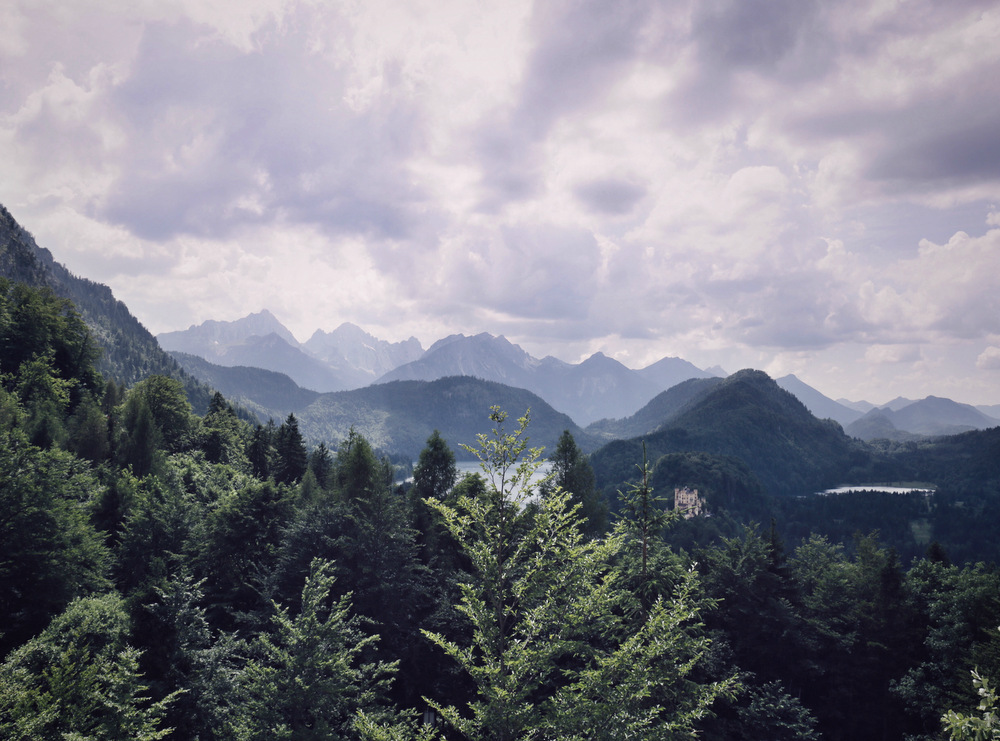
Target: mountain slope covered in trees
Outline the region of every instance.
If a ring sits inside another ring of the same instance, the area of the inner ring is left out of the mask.
[[[175,361],[162,350],[151,333],[142,326],[123,303],[115,298],[108,287],[73,275],[62,265],[56,261],[48,250],[38,246],[29,232],[20,226],[6,209],[0,204],[0,276],[36,287],[47,287],[56,294],[71,301],[93,334],[94,339],[101,352],[96,366],[102,373],[120,383],[131,385],[153,374],[175,377],[183,383],[194,408],[204,411],[207,407],[211,393],[209,389],[185,374]]]
[[[601,486],[615,485],[632,477],[629,469],[645,444],[649,458],[654,461],[663,454],[692,451],[729,456],[742,460],[759,479],[769,493],[776,495],[804,495],[844,482],[863,480],[873,474],[873,457],[865,447],[847,437],[835,422],[816,419],[792,394],[782,389],[762,371],[742,370],[726,378],[650,434],[609,444],[593,455]]]

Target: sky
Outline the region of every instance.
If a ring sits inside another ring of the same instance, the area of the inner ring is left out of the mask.
[[[946,396],[965,403],[1000,404],[1000,6],[993,0],[685,0],[545,0],[0,0],[0,203],[74,274],[107,284],[153,334],[270,309],[300,340],[349,320],[384,340],[419,339],[425,347],[450,333],[502,335],[532,354],[577,362],[599,350],[635,369],[671,355],[704,367],[759,368],[778,378],[791,372],[830,397],[884,403],[895,397]]]

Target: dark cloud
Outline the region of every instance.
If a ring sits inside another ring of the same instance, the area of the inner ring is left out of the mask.
[[[478,133],[476,148],[483,174],[482,210],[497,211],[508,201],[525,200],[540,191],[541,163],[545,151],[540,145],[556,122],[601,100],[635,60],[650,7],[648,3],[637,0],[609,3],[598,0],[563,0],[536,4],[530,26],[534,42],[516,99],[509,108],[492,113]]]
[[[698,4],[694,15],[692,34],[701,59],[706,66],[731,73],[746,69],[769,72],[777,71],[787,59],[800,62],[805,58],[814,64],[817,60],[815,43],[822,35],[817,31],[820,5],[816,0],[710,0]],[[796,64],[795,74],[802,74],[801,66]]]
[[[394,88],[392,70],[388,70],[380,94],[352,108],[344,98],[350,81],[334,55],[308,51],[318,30],[304,11],[261,34],[259,48],[250,52],[237,49],[192,23],[149,24],[128,80],[114,92],[115,108],[130,137],[129,163],[103,203],[102,215],[145,237],[160,240],[181,232],[221,237],[236,227],[279,216],[294,222],[313,223],[332,233],[367,234],[393,239],[407,237],[414,225],[413,209],[423,200],[406,171],[406,161],[420,139],[421,121],[417,107]],[[337,37],[324,39],[336,47]]]
[[[596,99],[600,99],[620,77],[624,68],[634,61],[650,6],[642,0],[627,0],[610,4],[601,0],[564,0],[560,2],[537,3],[532,23],[536,44],[529,58],[515,117],[531,139],[544,136],[553,122],[562,116],[585,107]]]
[[[628,179],[610,178],[603,178],[580,184],[574,190],[574,194],[584,207],[592,212],[612,216],[626,215],[631,213],[640,200],[646,195],[647,190],[645,186]]]
[[[755,77],[786,87],[815,82],[834,67],[836,56],[836,45],[825,23],[822,4],[816,0],[708,0],[696,4],[692,12],[690,35],[681,42],[690,50],[689,65],[681,82],[665,99],[665,114],[672,125],[699,126],[706,122],[729,116],[734,110],[741,116],[755,116],[762,112],[754,109],[749,92],[755,89]]]
[[[910,184],[909,188],[921,190],[931,187],[940,187],[942,181],[967,184],[971,183],[1000,180],[1000,109],[990,120],[971,122],[959,119],[949,126],[929,127],[911,138],[890,140],[883,151],[876,154],[867,171],[869,178]]]

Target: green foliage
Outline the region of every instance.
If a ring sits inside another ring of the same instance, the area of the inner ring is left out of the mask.
[[[187,449],[193,444],[198,423],[192,412],[191,404],[187,400],[182,384],[176,379],[159,375],[153,375],[136,384],[128,393],[127,408],[132,404],[144,404],[152,416],[153,422],[167,452],[174,453]]]
[[[75,600],[39,635],[12,653],[0,668],[0,735],[12,741],[56,738],[89,739],[131,739],[146,741],[167,737],[169,730],[161,727],[161,719],[173,695],[155,703],[149,702],[139,671],[139,653],[127,645],[127,617],[120,598],[110,595]]]
[[[457,479],[457,471],[454,454],[436,428],[428,439],[425,447],[420,453],[418,462],[414,470],[414,495],[422,499],[428,497],[443,500],[448,492],[454,485]]]
[[[972,673],[974,688],[981,699],[977,709],[982,716],[965,714],[950,710],[942,717],[942,722],[952,741],[992,741],[1000,738],[1000,718],[997,706],[997,693],[986,678],[973,669]]]
[[[689,575],[669,601],[658,600],[637,625],[628,619],[630,595],[618,586],[611,564],[625,540],[621,532],[596,541],[584,538],[577,508],[569,506],[570,494],[557,489],[533,503],[531,478],[540,464],[540,449],[527,449],[528,414],[521,418],[514,433],[504,430],[505,412],[492,408],[493,434],[477,436],[478,447],[468,449],[480,459],[488,486],[480,497],[460,496],[454,506],[430,499],[428,503],[440,512],[455,539],[464,545],[474,577],[463,585],[459,611],[468,618],[472,629],[471,644],[459,643],[432,632],[427,635],[468,673],[477,691],[466,713],[456,707],[430,703],[462,737],[483,739],[558,738],[671,738],[690,731],[717,695],[732,688],[732,682],[699,684],[689,676],[708,646],[706,640],[688,633],[696,626],[700,603],[695,597],[695,576]]]
[[[34,288],[0,278],[0,373],[18,373],[24,364],[44,358],[46,367],[44,374],[64,383],[95,392],[100,388],[101,380],[94,366],[98,354],[88,330],[69,300],[57,297],[49,288]],[[67,390],[65,386],[56,393],[60,395]],[[70,401],[67,393],[66,404]]]
[[[246,454],[246,449],[250,439],[251,431],[249,425],[238,417],[234,409],[220,394],[216,392],[202,421],[200,446],[209,462],[226,464],[243,471],[250,471],[250,464]]]
[[[254,657],[247,666],[241,681],[245,712],[233,729],[233,739],[271,741],[276,739],[317,740],[354,738],[353,727],[358,710],[378,713],[394,668],[391,664],[367,662],[363,657],[378,636],[364,636],[351,612],[350,599],[346,596],[330,604],[334,580],[330,563],[317,560],[313,564],[301,596],[301,612],[294,616],[277,604],[271,631],[259,636],[253,648]]]
[[[110,453],[110,441],[108,431],[108,420],[93,395],[85,391],[76,409],[67,421],[67,433],[66,448],[82,458],[97,464],[107,459]]]
[[[744,741],[757,741],[762,738],[771,741],[819,741],[821,736],[816,729],[816,721],[798,699],[789,694],[779,682],[774,681],[759,685],[751,684],[747,688],[745,701],[738,707],[739,730],[728,738]]]
[[[272,473],[278,483],[291,485],[299,481],[308,468],[308,455],[294,414],[289,414],[286,420],[278,429],[274,439],[275,457]]]
[[[5,615],[0,655],[29,637],[74,598],[105,587],[108,553],[88,517],[91,500],[101,489],[88,466],[64,451],[40,449],[30,444],[19,430],[0,433],[0,537],[0,614]]]
[[[143,606],[140,621],[149,638],[145,645],[141,663],[150,681],[151,694],[155,697],[174,697],[166,710],[165,723],[174,729],[173,738],[227,739],[234,717],[243,713],[238,703],[237,680],[242,669],[243,646],[226,634],[214,636],[208,621],[206,611],[200,604],[203,598],[202,585],[183,573],[171,577],[162,587],[157,587],[150,603]]]
[[[274,567],[283,530],[293,515],[293,504],[288,490],[271,482],[252,481],[235,490],[223,494],[210,511],[194,545],[195,553],[193,557],[196,574],[205,578],[206,597],[212,619],[228,630],[253,621],[267,605],[260,589]]]
[[[977,650],[993,641],[996,636],[995,626],[1000,623],[1000,575],[995,568],[980,564],[965,568],[924,560],[914,564],[905,578],[916,618],[922,626],[922,654],[905,669],[894,683],[893,691],[913,713],[922,719],[925,726],[931,727],[946,709],[960,705],[971,705],[973,698],[968,695],[968,671],[978,662],[983,672],[1000,673],[1000,662]]]
[[[580,450],[569,430],[565,430],[559,439],[554,453],[550,459],[552,463],[552,484],[570,493],[572,505],[580,505],[580,510],[585,522],[585,531],[590,535],[601,535],[608,530],[608,508],[598,495],[594,471],[589,462]]]
[[[640,472],[639,482],[633,485],[624,493],[619,492],[621,507],[620,529],[628,536],[628,543],[637,550],[640,567],[637,582],[633,585],[633,589],[645,607],[662,594],[651,575],[649,564],[652,551],[659,551],[662,546],[662,537],[664,529],[676,518],[676,514],[666,508],[666,498],[655,494],[649,482],[649,467],[643,445],[643,456],[641,465],[636,465]]]

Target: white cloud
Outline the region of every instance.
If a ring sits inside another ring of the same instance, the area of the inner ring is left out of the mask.
[[[870,363],[878,365],[892,365],[906,363],[912,363],[920,361],[922,357],[919,346],[909,345],[870,345],[865,352],[865,360]]]
[[[1000,347],[994,346],[989,346],[978,357],[976,363],[976,367],[981,370],[990,371],[1000,370]]]

